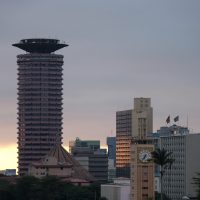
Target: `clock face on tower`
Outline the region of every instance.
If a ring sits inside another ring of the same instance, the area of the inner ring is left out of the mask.
[[[142,149],[139,153],[139,159],[140,161],[145,163],[146,162],[150,161],[151,157],[152,159],[151,152],[149,150],[145,149],[143,151]]]

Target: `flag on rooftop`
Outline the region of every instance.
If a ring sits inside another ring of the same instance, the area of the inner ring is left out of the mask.
[[[170,124],[170,115],[169,115],[166,120],[167,125],[169,122]]]
[[[179,116],[177,116],[174,118],[174,122],[180,121],[179,120]]]

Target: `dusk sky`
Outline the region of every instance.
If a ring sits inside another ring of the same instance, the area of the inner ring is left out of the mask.
[[[15,167],[16,159],[17,125],[17,69],[16,56],[25,52],[12,46],[12,44],[24,38],[56,38],[66,42],[70,46],[56,52],[64,55],[64,89],[63,102],[64,109],[63,142],[66,147],[69,141],[79,137],[83,139],[100,139],[102,145],[106,145],[106,136],[115,136],[115,113],[120,110],[133,109],[133,97],[151,97],[154,113],[154,131],[165,125],[165,120],[169,114],[173,117],[179,115],[180,120],[178,124],[186,126],[188,116],[189,129],[194,133],[200,132],[200,94],[199,90],[200,82],[200,0],[194,0],[65,0],[36,0],[32,1],[22,0],[15,1],[7,0],[0,0],[0,95],[0,131],[1,135],[0,146],[0,169]],[[13,161],[5,163],[6,159]]]

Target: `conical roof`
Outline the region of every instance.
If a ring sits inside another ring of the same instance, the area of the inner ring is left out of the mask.
[[[47,156],[56,158],[59,165],[71,165],[73,170],[72,176],[71,178],[79,179],[83,179],[91,182],[95,180],[95,178],[91,175],[89,173],[84,167],[80,165],[80,163],[71,156],[60,144],[58,144],[50,150],[50,151],[47,155]]]

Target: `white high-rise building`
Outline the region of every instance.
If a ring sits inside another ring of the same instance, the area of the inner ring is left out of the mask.
[[[177,134],[169,134],[166,136],[160,136],[160,147],[165,149],[169,152],[173,152],[172,157],[174,159],[174,163],[172,165],[171,169],[166,169],[163,178],[163,183],[162,187],[163,189],[163,193],[167,195],[170,199],[175,200],[181,200],[183,196],[194,197],[196,196],[195,188],[192,183],[193,179],[196,175],[195,173],[200,172],[200,161],[199,156],[200,148],[199,143],[200,145],[200,134],[179,134],[179,132],[174,132]]]

